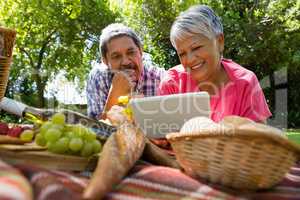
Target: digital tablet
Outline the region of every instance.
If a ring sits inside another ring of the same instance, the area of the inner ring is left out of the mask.
[[[164,138],[167,133],[179,131],[183,124],[188,120],[194,117],[201,116],[210,117],[210,105],[209,94],[206,92],[197,92],[193,93],[175,94],[170,95],[138,98],[131,99],[129,103],[132,109],[135,122],[143,131],[148,137],[153,138]]]

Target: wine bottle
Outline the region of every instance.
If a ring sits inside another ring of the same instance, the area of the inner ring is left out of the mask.
[[[9,98],[3,97],[0,103],[0,109],[1,109],[9,113],[26,119],[35,123],[41,124],[45,121],[49,119],[54,114],[58,112],[63,113],[66,118],[66,123],[73,124],[77,124],[79,123],[83,125],[92,129],[99,136],[103,138],[109,137],[112,133],[116,131],[116,127],[110,125],[101,121],[95,120],[88,117],[80,113],[73,111],[65,109],[53,110],[55,109],[41,109],[29,106],[25,104]]]

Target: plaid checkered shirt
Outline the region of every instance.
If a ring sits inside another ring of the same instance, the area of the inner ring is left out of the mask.
[[[89,74],[87,84],[86,92],[87,94],[88,116],[95,119],[98,119],[102,113],[108,96],[109,90],[111,86],[113,77],[113,73],[111,71],[106,65],[102,64],[97,64],[99,65],[94,66]],[[143,53],[143,63],[144,67],[140,78],[136,87],[135,92],[139,94],[143,94],[145,96],[152,96],[156,95],[157,89],[159,85],[160,81],[166,72],[164,68],[160,68],[153,63],[149,55]]]

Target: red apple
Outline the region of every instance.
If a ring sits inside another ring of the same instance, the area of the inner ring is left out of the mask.
[[[6,123],[0,122],[0,135],[6,135],[8,133],[9,129],[8,125]]]
[[[8,132],[8,135],[14,137],[19,137],[23,130],[23,128],[18,126],[16,126],[11,128],[10,128]]]

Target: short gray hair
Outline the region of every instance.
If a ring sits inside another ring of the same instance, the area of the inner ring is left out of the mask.
[[[100,39],[99,45],[101,57],[106,57],[106,54],[108,50],[107,45],[111,40],[118,37],[127,36],[131,38],[134,42],[138,48],[142,48],[142,44],[140,39],[136,33],[130,28],[120,23],[114,23],[109,25],[103,29],[101,34]]]
[[[220,19],[214,12],[211,8],[205,5],[197,5],[191,7],[187,10],[181,13],[176,19],[173,24],[171,28],[170,34],[170,38],[172,45],[176,48],[175,42],[177,39],[181,39],[186,36],[190,36],[194,35],[201,34],[205,36],[210,39],[224,33],[223,32],[223,26]]]

